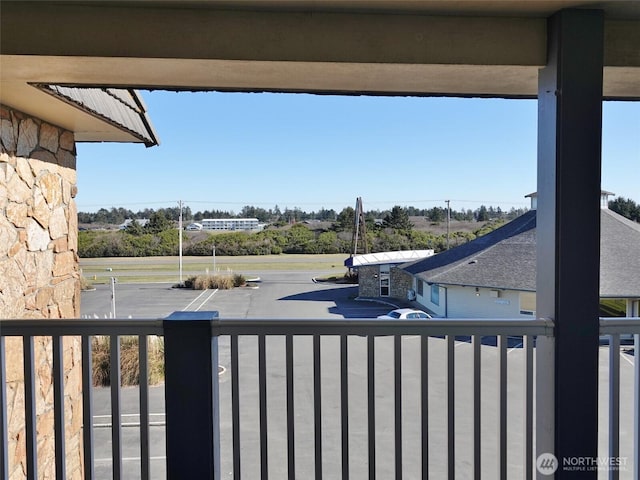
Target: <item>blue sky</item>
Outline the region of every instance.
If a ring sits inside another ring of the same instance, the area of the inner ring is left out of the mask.
[[[330,96],[317,95],[146,91],[142,93],[161,144],[150,149],[138,144],[78,144],[78,194],[76,198],[79,211],[94,212],[101,208],[122,207],[135,211],[176,206],[181,199],[193,212],[216,209],[238,212],[244,205],[281,209],[298,207],[308,212],[324,208],[340,211],[362,197],[365,210],[390,208],[396,205],[430,208],[451,200],[452,209],[476,209],[482,204],[506,209],[529,206],[523,195],[536,191],[537,106],[535,100]],[[640,102],[606,102],[604,106],[603,135],[602,188],[640,203]]]

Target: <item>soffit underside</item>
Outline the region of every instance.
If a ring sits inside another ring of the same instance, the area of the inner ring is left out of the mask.
[[[159,8],[228,9],[241,10],[320,12],[352,12],[386,14],[474,15],[522,16],[546,18],[560,9],[571,8],[603,8],[609,18],[633,18],[640,19],[640,4],[632,1],[570,0],[539,0],[533,1],[511,0],[459,0],[455,1],[431,0],[92,0],[84,3],[152,7]],[[50,0],[42,3],[66,4],[70,3],[81,4],[83,0]]]
[[[265,62],[110,58],[112,59],[30,57],[26,60],[2,57],[2,67],[15,61],[33,83],[42,83],[94,87],[107,86],[144,89],[236,91],[313,92],[323,94],[407,95],[481,97],[536,98],[539,67],[527,66],[415,65],[341,64],[293,62]],[[127,133],[38,90],[29,83],[19,80],[7,81],[3,79],[1,99],[2,103],[75,132],[77,141],[141,141]],[[605,97],[634,99],[640,97],[640,69],[607,67],[604,73]],[[34,74],[29,74],[30,64]],[[123,77],[122,71],[130,73]]]
[[[3,3],[0,81],[0,102],[73,130],[79,138],[87,141],[127,137],[111,126],[95,124],[98,120],[51,98],[46,99],[30,84],[41,83],[73,86],[184,90],[267,91],[387,95],[434,95],[536,98],[538,73],[546,60],[546,22],[535,12],[523,12],[523,18],[427,17],[419,15],[337,14],[321,10],[338,2],[295,2],[299,7],[310,6],[318,14],[280,12],[284,2],[265,2],[260,5],[274,7],[267,16],[255,11],[212,11],[211,6],[231,8],[225,2],[207,1],[189,2],[189,8],[176,8],[184,2],[94,2],[88,7],[80,2],[58,2],[42,4]],[[640,27],[634,14],[621,10],[623,20],[605,21],[604,98],[640,99]],[[528,2],[456,2],[467,6],[483,4],[492,15],[500,3],[515,5]],[[11,34],[34,23],[42,26],[29,36]],[[375,5],[383,10],[395,2],[344,2]],[[418,2],[423,8],[428,3],[435,7],[440,2]],[[251,8],[252,2],[241,1],[238,5]],[[558,2],[542,2],[549,8]],[[55,24],[55,34],[47,32]]]

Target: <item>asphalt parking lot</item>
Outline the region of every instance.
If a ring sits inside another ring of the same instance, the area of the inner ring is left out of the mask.
[[[202,291],[174,288],[170,283],[142,284],[115,283],[115,309],[117,318],[163,318],[176,311],[218,311],[221,318],[369,318],[388,312],[391,306],[380,303],[355,301],[357,286],[313,282],[314,272],[268,272],[259,276],[258,288],[240,288],[219,291],[211,290]],[[112,311],[112,288],[110,284],[98,284],[95,291],[82,292],[81,301],[81,316],[85,318],[109,318]]]
[[[261,276],[258,289],[242,288],[226,291],[197,291],[171,288],[170,284],[115,284],[116,312],[119,318],[163,318],[175,311],[218,311],[221,318],[371,318],[388,311],[392,305],[354,300],[356,287],[314,283],[312,272],[272,272]],[[350,479],[368,479],[366,403],[366,346],[364,338],[349,338],[349,419]],[[337,339],[327,337],[322,340],[323,478],[340,478],[340,424],[339,345]],[[376,467],[378,478],[393,478],[395,461],[393,451],[393,343],[391,338],[377,338],[376,344]],[[309,338],[297,338],[295,344],[296,478],[313,478],[313,394],[311,346]],[[404,478],[420,478],[419,385],[420,354],[418,337],[404,337],[402,345],[403,459]],[[255,338],[241,339],[241,453],[243,478],[259,478],[259,428]],[[286,424],[283,341],[268,338],[269,474],[271,478],[286,478]],[[444,375],[446,360],[444,340],[431,337],[429,345],[430,464],[433,478],[442,478],[446,463],[446,385]],[[459,340],[456,344],[455,408],[456,414],[456,478],[470,478],[472,413],[471,344]],[[497,351],[493,345],[482,345],[482,478],[497,478],[497,394]],[[522,382],[524,369],[522,348],[508,348],[508,478],[522,478],[522,429],[524,397]],[[138,388],[126,387],[121,390],[123,431],[123,479],[139,479],[140,475],[137,418]],[[111,478],[111,442],[109,389],[94,388],[94,422],[96,479]],[[230,358],[228,338],[220,338],[220,364],[226,369],[220,374],[222,478],[232,478],[230,402]],[[151,479],[165,478],[164,425],[164,388],[155,385],[151,390]],[[634,356],[621,352],[621,456],[633,461],[631,414],[634,405],[630,379],[633,371]],[[81,313],[83,317],[100,318],[111,316],[111,285],[98,285],[95,291],[82,293]],[[606,433],[607,384],[607,347],[601,347],[601,431]],[[600,441],[602,454],[606,455],[607,437],[603,434]],[[620,472],[620,479],[632,478],[632,468]]]

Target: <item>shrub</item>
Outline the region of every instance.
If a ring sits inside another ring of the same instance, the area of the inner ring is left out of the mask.
[[[137,336],[131,337],[121,337],[120,352],[121,386],[127,386],[139,385],[140,380],[139,361],[139,340]],[[92,347],[92,370],[94,386],[110,386],[110,381],[111,358],[110,353],[110,336],[98,336],[93,338]],[[158,384],[164,381],[164,344],[163,339],[156,337],[148,337],[148,382],[152,385]]]
[[[106,336],[102,337],[94,337],[92,341],[92,368],[93,386],[108,386],[110,383],[110,344],[109,337]]]
[[[354,284],[358,284],[358,272],[357,270],[353,270],[353,271],[346,272],[344,276],[344,281],[347,283]]]
[[[229,275],[215,275],[211,277],[211,288],[224,289],[230,289],[234,287],[234,281],[233,276]]]
[[[188,278],[185,282],[185,287],[197,290],[214,289],[222,289],[220,290],[230,289],[236,286],[244,285],[245,281],[244,277],[241,275],[201,275]],[[236,282],[241,282],[237,284]]]

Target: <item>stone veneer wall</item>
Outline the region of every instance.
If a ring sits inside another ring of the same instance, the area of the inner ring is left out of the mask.
[[[359,296],[364,297],[380,297],[380,282],[378,277],[379,273],[379,265],[368,265],[366,266],[362,266],[358,268]]]
[[[396,298],[407,300],[408,291],[413,288],[413,277],[407,272],[396,267],[392,267],[390,270],[390,296]]]
[[[358,268],[359,296],[364,297],[380,297],[379,273],[380,265],[375,265],[362,266]],[[408,290],[413,288],[413,277],[408,273],[393,266],[390,267],[390,298],[407,299]]]
[[[0,318],[11,319],[51,319],[79,317],[80,279],[77,251],[76,169],[75,142],[73,133],[4,106],[0,106]],[[36,337],[34,342],[36,381],[36,397],[38,468],[38,478],[55,478],[54,458],[52,359],[52,343],[50,337]],[[26,478],[26,451],[24,423],[24,389],[21,338],[9,337],[6,342],[9,480]],[[66,479],[82,479],[81,434],[82,430],[80,341],[76,338],[66,338],[64,345],[66,445]]]

